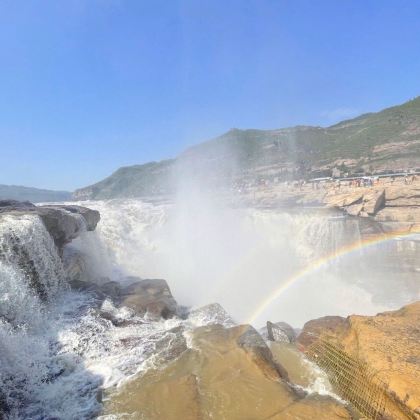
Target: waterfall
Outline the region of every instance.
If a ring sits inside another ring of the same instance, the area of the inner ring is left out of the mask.
[[[34,326],[38,320],[43,304],[50,300],[63,287],[64,271],[52,239],[37,215],[3,215],[0,219],[0,317],[15,326],[30,328]]]
[[[395,243],[343,255],[338,251],[352,243],[362,242],[358,219],[337,217],[330,213],[220,208],[209,202],[196,205],[154,204],[133,199],[83,203],[101,212],[101,222],[95,233],[86,230],[82,217],[76,214],[79,237],[59,251],[41,219],[37,215],[8,213],[0,215],[0,414],[3,405],[7,406],[7,420],[27,418],[41,420],[56,418],[67,420],[92,418],[99,413],[98,390],[121,384],[131,376],[152,366],[157,367],[177,332],[214,322],[211,318],[150,321],[123,307],[116,307],[111,300],[99,302],[91,292],[71,290],[61,258],[72,258],[72,252],[76,250],[87,268],[87,281],[106,282],[110,280],[131,281],[127,276],[167,279],[174,296],[181,305],[198,306],[218,301],[237,322],[247,322],[252,314],[285,284],[296,278],[261,314],[254,324],[258,327],[268,321],[287,321],[297,328],[310,319],[326,315],[370,314],[397,307],[418,294],[418,285],[412,272],[420,248],[416,244],[396,242],[403,252],[395,253]],[[339,256],[312,273],[311,264],[335,253]],[[401,271],[396,274],[383,262],[394,253],[393,267]],[[109,315],[118,320],[118,327],[112,323]],[[305,275],[295,277],[302,269]],[[394,282],[392,287],[386,287],[387,282]]]
[[[159,364],[159,360],[170,357],[170,346],[178,328],[189,329],[207,322],[203,319],[185,321],[177,318],[151,322],[125,308],[116,308],[109,299],[101,303],[91,292],[71,290],[68,286],[65,269],[53,240],[38,216],[34,215],[8,213],[0,215],[0,418],[3,414],[9,420],[31,419],[36,420],[54,419],[67,420],[95,418],[101,411],[100,397],[102,389],[115,386],[137,372]],[[103,245],[101,233],[83,231],[82,220],[75,215],[81,225],[78,238],[63,248],[63,259],[69,252],[69,248],[73,247],[82,252],[94,279],[106,274],[114,275],[108,266],[115,268],[118,277],[124,270],[112,256],[108,254],[109,249]],[[135,241],[125,242],[126,231],[117,229],[119,208],[115,208],[115,224],[106,225],[104,229],[114,233],[114,238],[121,247],[120,256],[131,246],[135,248]],[[104,311],[122,322],[117,328],[111,321],[101,316]],[[158,221],[160,212],[151,212],[152,221]],[[129,229],[128,218],[122,221],[122,225]],[[138,229],[149,229],[146,223]]]
[[[44,413],[61,418],[84,418],[75,414],[83,412],[86,401],[79,405],[80,398],[68,402],[68,417],[63,408],[66,404],[66,398],[71,398],[81,391],[81,387],[93,382],[83,370],[77,367],[77,356],[72,358],[71,353],[60,355],[60,335],[64,324],[72,318],[66,314],[77,312],[78,303],[75,295],[69,292],[67,287],[62,263],[52,239],[39,217],[35,215],[20,214],[6,214],[0,216],[0,405],[6,403],[8,418],[13,419],[27,418],[36,419],[46,418]],[[72,380],[66,387],[65,378],[71,376],[71,372],[77,373],[82,381],[79,385]],[[85,400],[92,400],[92,392],[87,389],[85,393]],[[79,305],[86,303],[87,299],[79,297]]]

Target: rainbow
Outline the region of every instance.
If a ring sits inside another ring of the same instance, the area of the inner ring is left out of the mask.
[[[369,237],[363,240],[359,240],[336,250],[332,253],[322,257],[320,259],[313,261],[307,266],[295,273],[270,294],[270,296],[261,303],[252,314],[247,323],[251,324],[277,299],[292,286],[301,281],[310,274],[311,274],[331,263],[336,259],[350,254],[365,248],[389,241],[397,239],[402,237],[407,238],[416,235],[420,233],[420,228],[416,226],[417,229],[403,230],[398,230],[387,233],[381,233],[377,235]]]

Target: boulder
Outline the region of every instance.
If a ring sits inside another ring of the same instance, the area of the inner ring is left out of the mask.
[[[86,229],[89,231],[94,231],[97,225],[100,220],[100,214],[97,210],[93,210],[89,208],[77,205],[54,205],[53,208],[63,209],[69,212],[74,214],[78,214],[82,216],[86,223]],[[41,206],[43,207],[47,207],[51,208],[53,206]]]
[[[364,199],[365,202],[363,207],[363,211],[367,213],[369,215],[374,215],[381,209],[385,206],[385,190],[380,190],[382,191],[375,191],[368,194],[365,194]]]
[[[268,320],[266,325],[267,331],[267,337],[269,341],[292,343],[296,340],[296,334],[293,328],[288,324],[284,322],[273,323]]]
[[[86,230],[91,231],[95,229],[98,222],[99,222],[100,216],[98,211],[79,206],[73,206],[55,205],[53,206],[39,206],[36,208],[36,212],[42,219],[47,229],[50,233],[59,249],[77,237],[82,232]],[[82,219],[72,216],[74,215],[78,215],[82,216]]]
[[[188,319],[196,325],[198,326],[203,325],[216,324],[220,324],[227,327],[236,325],[231,317],[220,304],[216,303],[212,303],[201,307],[192,309],[188,315]]]
[[[80,220],[68,214],[66,211],[50,207],[39,207],[35,212],[39,215],[58,248],[62,250],[65,244],[69,243],[79,235],[83,230]]]
[[[0,213],[16,211],[32,211],[37,208],[36,207],[36,206],[28,201],[6,200],[0,200]]]
[[[296,341],[305,348],[307,347],[317,340],[321,334],[327,334],[336,333],[340,329],[345,328],[348,322],[346,318],[338,316],[327,316],[312,320],[311,320],[304,324],[304,326]]]
[[[36,206],[29,202],[21,202],[13,200],[0,200],[0,213],[10,212],[17,213],[35,213],[41,218],[46,228],[52,237],[58,249],[62,252],[64,245],[70,242],[86,229],[89,230],[94,230],[100,219],[99,212],[82,206],[56,205],[52,205]],[[80,217],[75,216],[73,215],[79,215]]]
[[[118,299],[118,298],[121,294],[121,292],[122,288],[120,283],[115,281],[107,281],[107,282],[101,285],[100,288],[103,293],[112,299]]]
[[[331,316],[329,322],[323,323],[316,320],[317,332],[329,334],[330,340],[337,342],[346,353],[366,364],[372,372],[375,372],[375,378],[385,384],[384,389],[388,397],[386,404],[386,414],[391,418],[416,418],[420,411],[420,389],[419,385],[420,369],[420,301],[406,306],[396,311],[380,313],[375,316],[350,316],[344,323],[338,316],[336,322]],[[310,321],[305,327],[307,334],[314,321]],[[308,342],[304,336],[299,336],[298,341]]]
[[[166,319],[174,316],[177,312],[177,303],[173,297],[166,281],[159,279],[149,279],[135,282],[128,286],[121,289],[118,300],[119,306],[126,306],[132,309],[139,314],[143,315],[146,314],[155,318],[162,317]]]
[[[298,392],[284,380],[268,355],[270,351],[253,327],[246,325],[226,328],[218,324],[200,327],[188,333],[189,349],[183,352],[169,364],[135,376],[129,381],[122,385],[119,392],[112,393],[106,401],[103,414],[118,417],[123,414],[131,418],[146,418],[150,420],[243,419],[299,419],[304,420],[323,419],[328,420],[351,419],[343,405],[329,397],[307,396],[303,392]]]
[[[362,203],[355,203],[357,204],[353,204],[347,207],[345,207],[345,211],[351,216],[359,216],[361,212],[363,209],[364,204]]]
[[[136,281],[129,285],[124,287],[121,283],[107,279],[102,279],[103,283],[99,283],[92,281],[88,281],[84,278],[81,279],[76,277],[69,280],[70,287],[75,290],[81,290],[89,292],[94,295],[98,302],[99,307],[105,300],[109,300],[116,308],[121,307],[127,307],[134,311],[135,314],[143,316],[147,314],[150,318],[157,319],[162,318],[167,319],[178,314],[178,307],[176,302],[171,293],[166,281],[158,279],[140,280]],[[100,316],[110,321],[117,326],[138,323],[138,320],[119,320],[108,309],[100,309]],[[138,277],[130,277],[134,280]]]

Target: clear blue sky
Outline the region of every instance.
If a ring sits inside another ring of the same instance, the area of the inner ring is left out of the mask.
[[[420,94],[420,1],[318,0],[197,0],[193,1],[91,0],[0,0],[0,183],[69,190],[98,181],[121,166],[173,157],[189,145],[218,135],[231,128],[276,128],[298,124],[328,125],[342,119],[402,102]]]

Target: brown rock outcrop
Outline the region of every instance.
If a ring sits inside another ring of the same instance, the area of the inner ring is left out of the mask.
[[[54,205],[36,206],[29,202],[21,202],[13,200],[0,200],[0,213],[22,213],[37,214],[41,219],[49,233],[52,237],[60,252],[62,252],[64,245],[70,242],[77,237],[83,230],[94,231],[100,219],[100,215],[98,211],[90,209],[86,207],[71,205]]]
[[[297,343],[306,348],[319,338],[320,334],[328,334],[332,333],[335,334],[345,328],[347,324],[347,319],[339,316],[326,316],[317,319],[306,322],[301,332],[297,338]]]
[[[368,192],[370,193],[364,195],[363,199],[364,201],[363,211],[364,211],[369,215],[375,215],[379,210],[385,206],[385,190],[383,189],[384,190]]]
[[[375,374],[376,378],[387,384],[386,392],[390,399],[395,405],[390,408],[393,418],[405,418],[402,413],[407,412],[407,418],[420,418],[420,301],[396,311],[381,313],[374,316],[349,316],[345,322],[330,323],[324,327],[319,320],[311,321],[305,325],[304,329],[297,341],[306,346],[312,343],[307,338],[316,325],[316,334],[326,333],[337,341],[347,354],[365,363]]]
[[[119,301],[119,306],[126,306],[141,314],[147,314],[153,317],[158,317],[169,318],[175,315],[177,310],[177,303],[173,297],[166,281],[161,279],[149,279],[137,281],[120,290]]]
[[[407,223],[420,224],[420,207],[406,206],[408,207],[389,207],[387,206],[377,213],[374,220],[381,222],[385,222],[400,223],[398,222]]]
[[[348,181],[342,182],[339,188],[335,182],[325,183],[315,188],[311,184],[296,188],[290,186],[280,185],[264,189],[255,189],[240,197],[239,201],[250,206],[273,207],[286,207],[290,208],[310,206],[322,207],[340,210],[351,216],[356,216],[376,221],[380,225],[384,225],[384,230],[388,232],[402,228],[410,230],[415,224],[420,231],[420,179],[406,183],[402,177],[395,180],[388,178],[382,179],[378,185],[357,187],[348,185]],[[397,223],[403,223],[403,226],[397,226]]]
[[[260,351],[264,343],[251,326],[240,326],[225,328],[220,325],[212,325],[195,329],[190,336],[190,348],[165,368],[149,371],[129,382],[107,400],[104,414],[117,415],[121,413],[138,418],[174,420],[184,419],[189,420],[234,420],[251,419],[255,420],[272,419],[280,420],[289,419],[311,420],[316,419],[334,420],[351,418],[347,410],[336,401],[328,397],[306,396],[296,393],[282,378],[270,357],[266,357],[266,351]]]

